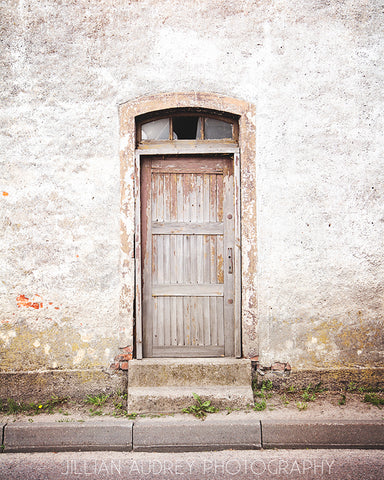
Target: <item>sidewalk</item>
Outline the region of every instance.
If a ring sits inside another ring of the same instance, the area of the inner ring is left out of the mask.
[[[244,449],[341,448],[384,449],[384,419],[322,419],[297,418],[293,419],[275,418],[262,418],[255,413],[236,412],[228,415],[218,414],[209,415],[205,421],[186,415],[165,416],[160,418],[139,418],[133,421],[119,418],[103,418],[99,420],[75,421],[39,421],[35,422],[19,421],[1,424],[3,454],[14,452],[81,451],[152,451],[156,452],[225,450],[226,449]]]

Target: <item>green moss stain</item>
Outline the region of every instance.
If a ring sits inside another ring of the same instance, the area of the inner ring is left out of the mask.
[[[0,371],[24,371],[40,369],[84,369],[105,367],[108,360],[105,353],[108,348],[112,354],[116,350],[117,338],[111,336],[84,341],[76,328],[65,325],[61,326],[55,324],[41,331],[32,330],[24,326],[3,325],[1,329],[0,342]]]
[[[305,336],[305,343],[307,347],[307,351],[310,361],[306,363],[308,366],[325,367],[344,367],[360,365],[361,366],[372,367],[377,366],[374,358],[371,354],[373,351],[382,349],[382,327],[377,323],[364,318],[360,310],[355,317],[347,320],[335,319],[335,318],[310,324]]]

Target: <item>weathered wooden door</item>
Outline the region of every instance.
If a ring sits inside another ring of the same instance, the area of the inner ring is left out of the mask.
[[[234,356],[234,218],[233,163],[231,158],[184,156],[160,156],[146,158],[142,161],[141,186],[143,301],[143,353],[145,357],[187,357]]]

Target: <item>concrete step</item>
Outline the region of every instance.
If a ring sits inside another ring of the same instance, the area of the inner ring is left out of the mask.
[[[233,387],[223,386],[201,387],[197,386],[181,387],[128,387],[128,413],[181,413],[183,408],[187,408],[196,402],[192,393],[198,394],[202,401],[210,400],[212,405],[222,410],[227,409],[244,409],[253,404],[253,393],[250,385],[248,386],[237,386]]]
[[[195,403],[193,393],[198,394],[203,401],[211,400],[212,404],[220,409],[231,408],[245,408],[249,404],[253,404],[253,395],[251,385],[251,362],[247,359],[221,358],[158,358],[154,359],[133,360],[129,362],[128,379],[128,413],[170,413],[179,412]]]
[[[210,386],[251,386],[251,363],[249,359],[222,358],[149,358],[151,359],[133,360],[129,361],[128,382],[129,388],[134,387],[180,387],[192,385],[201,387]]]

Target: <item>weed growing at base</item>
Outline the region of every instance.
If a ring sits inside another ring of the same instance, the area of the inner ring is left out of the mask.
[[[273,384],[271,380],[267,380],[262,382],[261,386],[258,390],[256,382],[253,384],[254,396],[260,398],[260,401],[257,401],[254,403],[253,410],[258,411],[262,411],[266,409],[267,405],[266,400],[271,398],[273,395]]]
[[[8,399],[5,401],[0,400],[0,412],[7,415],[15,415],[23,413],[30,415],[38,414],[42,413],[46,413],[53,414],[56,407],[63,405],[67,403],[69,399],[68,397],[59,397],[52,395],[50,399],[46,401],[41,403],[40,402],[34,403],[36,402],[25,403],[21,401],[16,401],[13,399]]]
[[[380,396],[375,393],[366,393],[363,400],[365,403],[369,403],[381,409],[384,404],[384,398]]]
[[[209,400],[203,402],[199,396],[195,393],[192,394],[197,403],[181,410],[184,413],[188,413],[192,414],[198,418],[204,420],[208,413],[214,413],[219,411],[219,409],[213,406]]]
[[[85,403],[93,405],[94,406],[89,409],[90,414],[93,416],[98,416],[103,415],[103,411],[99,408],[104,406],[110,395],[108,394],[100,394],[93,396],[88,394],[85,400]]]

